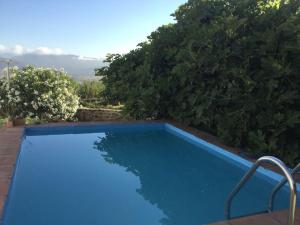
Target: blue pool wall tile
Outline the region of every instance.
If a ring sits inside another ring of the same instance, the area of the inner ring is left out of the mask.
[[[223,149],[200,138],[199,138],[192,134],[176,127],[170,124],[166,123],[165,126],[166,131],[167,131],[177,136],[182,138],[187,141],[219,157],[237,166],[246,171],[247,170],[253,165],[253,163],[237,155]],[[274,185],[275,185],[283,179],[283,176],[280,175],[270,170],[266,169],[262,167],[259,167],[255,176],[257,176],[264,179],[268,182]],[[297,190],[300,191],[300,184],[297,184]],[[288,185],[287,183],[285,189],[288,190]]]
[[[47,135],[70,134],[91,133],[100,132],[118,129],[120,130],[133,129],[139,129],[148,130],[154,129],[165,130],[197,146],[202,149],[207,151],[216,156],[221,158],[245,171],[249,169],[253,164],[253,163],[237,155],[225,150],[198,137],[192,134],[174,126],[168,123],[160,123],[154,122],[156,123],[122,124],[91,124],[87,125],[85,124],[63,125],[32,127],[25,127],[25,136]],[[275,185],[284,177],[270,170],[260,167],[255,175],[260,177],[264,179],[268,182]],[[298,184],[296,189],[300,190],[300,185]]]
[[[106,131],[118,129],[120,130],[133,129],[137,129],[150,130],[154,128],[157,129],[164,130],[165,128],[163,123],[142,123],[140,124],[100,124],[84,125],[78,124],[74,125],[60,126],[52,126],[30,127],[26,127],[25,130],[25,134],[28,136],[47,135],[51,135],[56,134],[54,135],[63,134],[72,134],[89,133],[93,133]]]

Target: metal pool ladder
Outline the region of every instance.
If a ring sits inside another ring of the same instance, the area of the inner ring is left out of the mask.
[[[274,157],[270,156],[265,156],[258,159],[235,187],[228,197],[225,206],[225,215],[228,220],[234,218],[231,215],[231,206],[233,198],[238,194],[241,189],[249,179],[253,176],[256,171],[263,163],[267,163],[272,164],[278,167],[283,173],[285,178],[272,190],[269,203],[268,210],[261,212],[256,213],[251,215],[263,213],[272,212],[273,210],[274,197],[281,187],[287,182],[289,186],[290,192],[289,213],[288,218],[288,225],[294,225],[295,219],[296,206],[297,196],[297,188],[292,176],[297,173],[300,169],[300,163],[295,167],[291,173],[289,171],[286,165],[280,160]]]

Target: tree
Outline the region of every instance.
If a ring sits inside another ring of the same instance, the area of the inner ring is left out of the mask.
[[[295,164],[300,158],[300,63],[300,0],[294,0],[284,1],[272,0],[190,0],[185,4],[180,6],[173,15],[177,23],[160,27],[148,37],[147,41],[125,55],[110,55],[107,59],[108,65],[100,70],[106,87],[105,95],[108,101],[125,103],[125,111],[131,116],[138,119],[153,119],[172,118],[210,132],[219,137],[228,144],[248,149],[255,155],[271,154],[283,158],[291,165]]]

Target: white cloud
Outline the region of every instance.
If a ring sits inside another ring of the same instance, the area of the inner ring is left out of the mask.
[[[0,44],[0,54],[5,54],[20,55],[30,53],[38,54],[43,55],[60,55],[64,54],[64,51],[62,49],[58,48],[50,48],[43,46],[32,49],[28,48],[26,48],[23,46],[18,44],[14,46],[10,47]]]
[[[63,54],[63,50],[59,48],[55,48],[51,49],[52,48],[44,47],[43,46],[32,50],[33,53],[44,55],[59,55]]]
[[[15,45],[15,46],[11,48],[12,53],[18,55],[24,54],[24,53],[26,50],[23,46],[19,45]],[[6,49],[11,50],[9,48]]]
[[[78,61],[79,60],[92,61],[97,60],[101,60],[101,59],[93,57],[79,56],[77,56]]]
[[[5,51],[6,47],[5,46],[0,44],[0,53],[4,51]]]

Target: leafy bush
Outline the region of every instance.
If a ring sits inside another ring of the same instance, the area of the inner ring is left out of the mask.
[[[91,108],[98,107],[104,104],[103,92],[105,88],[105,87],[102,81],[97,81],[93,80],[95,81],[82,81],[84,82],[78,84],[77,91],[78,94],[80,98],[80,102],[83,106]]]
[[[100,98],[102,97],[102,93],[104,90],[104,85],[102,81],[83,81],[83,82],[79,84],[78,91],[78,95],[83,99]]]
[[[0,115],[0,127],[4,125],[7,121],[7,118],[2,118]]]
[[[0,84],[0,96],[1,108],[6,110],[6,113],[10,115],[13,118],[23,118],[28,117],[51,121],[71,119],[76,112],[79,104],[79,98],[75,92],[75,83],[62,71],[51,69],[39,68],[35,68],[31,66],[28,66],[19,71],[12,77],[9,83],[5,79],[1,79]]]
[[[125,104],[125,109],[128,114],[138,119],[153,118],[172,118],[208,131],[218,136],[228,144],[249,149],[256,156],[270,154],[283,158],[293,166],[300,158],[300,48],[300,0],[285,1],[271,0],[190,0],[173,13],[177,23],[160,27],[148,37],[148,41],[140,44],[138,48],[124,55],[111,55],[107,57],[108,66],[97,70],[98,75],[102,75],[106,88],[104,93],[107,99],[113,103],[120,101]]]

